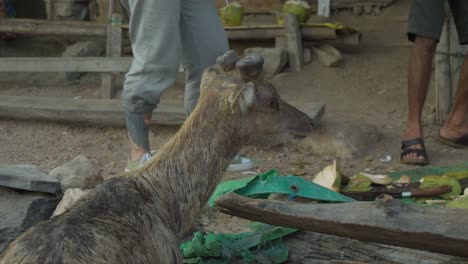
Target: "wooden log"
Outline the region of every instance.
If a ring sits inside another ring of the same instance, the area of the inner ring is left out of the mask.
[[[347,238],[323,234],[307,231],[301,231],[287,236],[282,239],[288,247],[289,251],[288,264],[331,264],[343,263],[394,264],[407,264],[411,263],[430,264],[468,264],[468,259],[425,251],[365,242]]]
[[[297,16],[288,13],[285,17],[285,21],[286,37],[287,47],[289,66],[292,72],[297,72],[301,71],[303,64],[302,36],[300,30],[300,25]]]
[[[40,120],[60,122],[76,122],[102,126],[106,125],[115,126],[125,126],[125,119],[121,100],[89,99],[46,98],[15,96],[0,96],[0,118],[11,118],[23,120]],[[163,125],[181,125],[185,120],[186,116],[182,101],[166,101],[162,100],[158,107],[153,114],[153,123]]]
[[[468,257],[468,228],[466,224],[468,217],[465,209],[443,209],[403,203],[396,200],[369,202],[357,202],[337,204],[305,204],[267,200],[255,200],[232,193],[217,199],[216,204],[220,211],[234,216],[275,225],[339,236],[371,242],[416,249],[463,257]]]
[[[130,66],[132,58],[130,57],[61,57],[52,57],[48,58],[40,57],[22,57],[20,58],[0,58],[0,72],[127,72]]]
[[[107,33],[107,38],[106,53],[107,57],[120,57],[122,53],[122,27],[121,29],[122,20],[121,22],[122,17],[120,14],[114,13],[110,15],[111,20],[108,26]],[[113,98],[116,89],[115,84],[119,71],[111,73],[103,73],[101,76],[101,81],[102,97],[108,99]],[[115,1],[111,0],[109,4],[109,12],[112,12],[114,8],[114,2]]]

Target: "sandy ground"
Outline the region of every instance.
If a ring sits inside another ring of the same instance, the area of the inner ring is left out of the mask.
[[[343,122],[350,122],[359,126],[371,124],[377,127],[382,136],[379,142],[371,147],[367,152],[354,158],[337,160],[345,173],[351,175],[365,169],[378,173],[383,173],[404,169],[413,168],[399,163],[399,146],[404,130],[406,111],[406,91],[407,67],[410,45],[406,40],[406,30],[409,1],[400,0],[384,10],[380,16],[353,16],[351,12],[342,11],[331,19],[362,30],[363,35],[362,46],[359,50],[344,53],[344,63],[338,68],[329,68],[322,66],[316,61],[306,66],[302,72],[282,74],[275,79],[275,83],[282,97],[289,101],[300,102],[322,102],[328,106],[324,121]],[[36,165],[46,172],[72,159],[79,154],[83,154],[92,160],[106,177],[120,173],[125,165],[129,149],[124,128],[100,127],[91,127],[78,124],[57,124],[53,123],[10,120],[0,120],[0,164],[31,164]],[[22,74],[0,74],[0,94],[15,95],[71,97],[94,97],[98,95],[99,79],[94,75],[85,76],[79,83],[64,83],[58,74],[42,74],[22,73]],[[248,156],[253,158],[256,164],[255,171],[260,172],[275,168],[286,174],[293,173],[297,169],[295,163],[302,162],[306,166],[300,170],[307,175],[314,175],[335,158],[329,155],[315,155],[299,153],[292,145],[271,149],[259,149],[249,148],[245,150]],[[440,144],[436,140],[438,125],[434,124],[434,80],[432,80],[425,110],[424,121],[427,145],[432,165],[445,165],[467,162],[468,151],[453,149]],[[0,42],[0,56],[30,56],[39,54],[43,56],[55,56],[66,43],[61,39],[45,40],[35,38],[26,43],[23,39],[8,44]],[[207,209],[200,221],[207,231],[237,231],[245,229],[242,222]],[[177,127],[157,127],[151,137],[152,144],[156,149],[177,131]],[[168,90],[164,97],[174,99],[182,99],[181,80],[178,85]],[[224,178],[229,179],[242,177],[241,173],[227,173]],[[381,162],[379,157],[391,155],[393,161]],[[363,160],[368,154],[377,157],[372,161]],[[31,41],[36,48],[34,51],[29,48]]]

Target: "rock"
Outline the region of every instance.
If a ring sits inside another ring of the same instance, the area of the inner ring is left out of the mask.
[[[341,53],[336,49],[332,46],[327,44],[325,44],[318,47],[311,47],[312,52],[316,55],[318,59],[321,64],[330,67],[334,67],[341,63],[343,59],[343,57]]]
[[[308,48],[304,48],[303,51],[304,61],[304,65],[310,64],[312,60],[312,54],[310,49]]]
[[[284,49],[278,48],[261,48],[256,47],[252,48],[248,48],[245,50],[245,54],[254,53],[261,55],[264,59],[264,74],[266,78],[271,78],[276,74],[282,71],[288,62],[288,58],[287,53]]]
[[[359,16],[362,15],[363,11],[364,11],[362,6],[354,6],[353,9],[353,13],[355,16]]]
[[[374,8],[373,15],[381,15],[382,12],[380,7],[378,6],[377,6]]]
[[[364,6],[364,13],[368,15],[372,14],[373,10],[373,6],[367,5],[368,6]]]
[[[381,137],[380,133],[376,127],[372,125],[362,124],[357,124],[354,122],[336,122],[323,120],[313,133],[301,142],[297,147],[298,150],[304,153],[323,155],[329,155],[337,158],[341,158],[345,159],[350,158],[356,158],[359,156],[363,156],[369,152],[370,148],[376,146]]]
[[[91,189],[104,180],[93,163],[83,155],[80,155],[71,161],[61,166],[56,168],[50,172],[50,175],[57,178],[61,182],[62,190],[65,191],[70,188]]]
[[[62,57],[96,57],[104,55],[105,51],[105,43],[96,41],[84,41],[82,42],[78,42],[70,46],[63,52]],[[86,73],[74,72],[67,72],[69,73],[64,73],[66,80],[70,81],[74,81],[79,79]]]
[[[61,193],[61,184],[57,179],[50,176],[40,171],[36,166],[28,165],[0,165],[0,186],[3,186],[18,189],[29,191],[49,193],[54,194]]]
[[[0,255],[14,239],[20,235],[30,227],[50,217],[54,211],[60,199],[50,195],[28,192],[20,193],[8,188],[0,187]]]
[[[84,191],[78,188],[71,188],[66,190],[62,199],[55,210],[52,216],[52,218],[59,215],[64,213],[70,209],[78,200],[84,197],[89,194],[91,190],[86,190]]]

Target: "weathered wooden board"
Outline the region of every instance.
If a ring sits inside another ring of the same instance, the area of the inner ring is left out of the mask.
[[[105,37],[107,33],[107,24],[91,22],[67,21],[52,21],[32,19],[13,19],[2,19],[2,23],[0,23],[0,32],[12,32],[20,34],[47,35],[56,35]],[[225,30],[230,40],[261,39],[273,39],[278,36],[284,36],[285,32],[284,27],[277,25],[257,25],[253,26],[248,26],[226,27]],[[304,40],[337,39],[335,30],[324,27],[301,27],[301,34]],[[122,24],[122,29],[127,29],[128,25]]]
[[[0,32],[12,32],[20,34],[49,35],[57,35],[80,36],[106,37],[106,23],[85,22],[79,21],[57,21],[49,20],[29,19],[11,18],[1,19],[0,28]]]
[[[411,264],[415,263],[422,264],[468,264],[468,259],[454,256],[441,254],[425,251],[366,242],[363,242],[358,240],[306,231],[300,231],[300,232],[290,235],[282,239],[288,247],[289,253],[288,264],[375,264]]]
[[[238,3],[244,8],[245,12],[250,13],[266,13],[272,11],[272,10],[279,11],[283,8],[282,7],[284,0],[267,0],[269,1],[261,0],[237,0]],[[215,0],[215,4],[218,9],[223,7],[227,5],[225,0]]]
[[[41,120],[65,122],[74,122],[87,123],[97,125],[104,125],[125,126],[125,121],[121,100],[97,99],[79,99],[57,98],[45,98],[18,96],[0,96],[0,118],[10,118],[26,120]],[[153,123],[163,125],[180,125],[185,121],[186,116],[182,101],[175,101],[161,100],[161,102],[153,114]],[[325,112],[325,105],[320,103],[309,103],[305,104],[293,104],[310,116],[314,123],[318,124]]]
[[[125,126],[124,114],[121,100],[89,99],[42,98],[17,96],[0,96],[0,118],[10,118],[28,120],[39,120],[87,123],[97,125],[106,125]],[[186,117],[182,101],[162,101],[153,114],[153,123],[163,125],[180,125],[185,121]]]
[[[0,58],[0,72],[127,72],[129,69],[132,61],[132,57],[21,57],[19,58]],[[183,72],[184,70],[181,65],[178,72]]]
[[[127,72],[130,66],[132,58],[130,57],[22,57],[20,58],[0,58],[0,72]]]
[[[369,202],[357,202],[338,204],[307,204],[265,200],[257,200],[244,197],[232,193],[220,198],[216,202],[217,206],[222,212],[243,218],[275,225],[317,232],[377,243],[410,248],[463,257],[468,257],[468,224],[468,211],[464,209],[443,209],[411,204],[405,204],[396,200]]]
[[[36,192],[41,192],[54,194],[62,192],[61,185],[59,181],[53,177],[46,174],[39,170],[36,166],[28,165],[0,165],[0,186],[29,191]]]
[[[395,1],[396,0],[335,0],[331,1],[331,8],[337,9],[344,8],[351,8],[355,6],[376,6],[385,7],[389,5]]]

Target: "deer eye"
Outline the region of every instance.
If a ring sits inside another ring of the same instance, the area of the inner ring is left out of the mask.
[[[269,100],[268,107],[275,110],[279,110],[279,104],[277,100],[273,99],[270,102]]]

